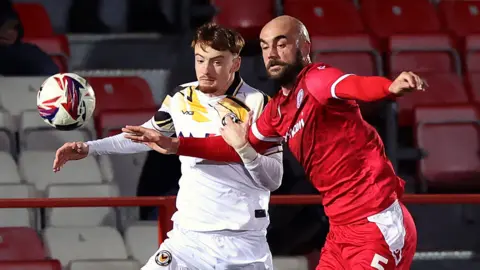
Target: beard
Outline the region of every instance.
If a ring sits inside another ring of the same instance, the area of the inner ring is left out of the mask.
[[[297,51],[294,63],[288,63],[278,60],[272,60],[268,62],[267,67],[267,71],[269,78],[273,80],[273,81],[281,86],[285,86],[293,84],[295,81],[297,76],[304,67],[300,50]],[[272,73],[268,70],[273,66],[280,66],[283,68],[277,73]]]
[[[199,85],[198,89],[203,93],[206,94],[211,94],[217,92],[218,89],[215,87],[209,86]]]

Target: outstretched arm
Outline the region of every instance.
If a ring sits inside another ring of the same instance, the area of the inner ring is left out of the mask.
[[[86,142],[89,149],[88,155],[129,154],[149,151],[152,149],[146,145],[136,143],[126,138],[124,133],[93,141]],[[143,124],[142,127],[156,130],[164,135],[169,137],[175,135],[175,129],[169,112],[170,96],[167,96],[164,101],[161,107],[152,118]]]
[[[391,97],[415,90],[423,90],[428,85],[417,75],[410,72],[404,72],[397,77],[393,82],[385,77],[373,76],[359,76],[352,74],[346,74],[336,68],[322,66],[313,69],[306,75],[305,82],[309,92],[320,102],[324,102],[329,98],[359,100],[368,102],[375,101],[391,96]]]

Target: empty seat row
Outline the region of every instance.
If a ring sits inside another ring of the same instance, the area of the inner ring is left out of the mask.
[[[469,34],[480,32],[479,1],[441,1],[437,9],[434,4],[427,0],[417,0],[413,6],[410,0],[362,0],[358,9],[352,1],[307,0],[299,2],[295,0],[284,0],[280,12],[276,8],[274,0],[261,1],[249,0],[240,2],[230,1],[220,1],[212,0],[211,3],[216,6],[219,11],[214,20],[226,26],[238,29],[249,38],[257,38],[261,28],[279,13],[294,16],[303,21],[312,36],[323,35],[337,35],[371,33],[380,38],[385,38],[397,34],[427,34],[444,32],[447,28],[449,33],[462,37]],[[256,6],[253,13],[251,6]]]
[[[45,212],[45,224],[49,226],[89,226],[106,225],[117,226],[117,213],[114,208],[108,207],[79,207],[77,208],[48,208]],[[46,190],[44,194],[46,198],[76,198],[81,197],[85,198],[94,197],[106,197],[119,197],[119,192],[118,187],[113,184],[59,184],[55,185],[50,185]],[[9,227],[30,227],[35,228],[41,219],[40,213],[34,209],[18,208],[2,208],[0,211],[0,226]],[[0,187],[0,199],[11,199],[44,197],[31,185],[13,184],[2,184]]]
[[[52,169],[53,161],[55,157],[55,151],[25,151],[20,154],[17,166],[11,155],[7,152],[0,152],[0,158],[3,162],[0,165],[2,173],[0,176],[0,183],[19,183],[24,181],[35,186],[38,190],[43,191],[51,184],[72,183],[100,183],[104,181],[108,181],[111,179],[104,177],[97,161],[92,155],[80,160],[75,161],[75,165],[69,166],[65,166],[60,172],[54,173]]]
[[[103,261],[104,266],[117,265],[132,265],[132,261],[128,264],[125,260],[134,260],[143,264],[158,250],[158,228],[156,222],[140,222],[127,227],[123,237],[116,229],[109,227],[49,227],[44,230],[41,238],[34,230],[27,228],[0,228],[0,235],[6,245],[0,245],[0,260],[16,261],[25,260],[43,260],[48,256],[59,260],[64,267],[68,266],[72,269],[92,269],[88,265],[97,265],[94,261]],[[274,264],[280,269],[308,269],[305,258],[286,258],[282,257],[275,260]],[[23,252],[25,246],[29,246],[29,253]],[[96,269],[122,269],[124,268],[98,268]]]
[[[480,190],[480,183],[478,180],[480,176],[480,158],[478,154],[480,147],[480,116],[478,107],[470,105],[446,105],[441,106],[419,106],[415,108],[414,113],[415,124],[414,129],[416,146],[422,150],[424,156],[419,162],[418,174],[417,179],[424,192],[430,189],[437,190],[448,190],[451,192],[459,192],[463,191],[474,192]]]

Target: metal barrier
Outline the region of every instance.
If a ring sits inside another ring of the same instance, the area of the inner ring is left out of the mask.
[[[32,198],[10,199],[0,199],[0,208],[50,208],[83,207],[126,207],[155,206],[159,207],[158,224],[158,230],[159,244],[166,238],[166,234],[172,227],[171,216],[176,211],[175,204],[176,196],[167,196],[165,197],[122,197],[100,198]],[[407,194],[402,197],[402,202],[414,204],[480,204],[480,194],[452,194],[446,195],[442,194],[434,195],[425,195]],[[322,196],[318,195],[277,195],[271,197],[271,204],[297,205],[302,204],[322,204]]]

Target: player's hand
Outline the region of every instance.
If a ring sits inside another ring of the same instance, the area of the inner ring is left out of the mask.
[[[178,149],[179,143],[178,139],[165,136],[159,132],[153,129],[146,128],[141,126],[127,126],[121,130],[125,133],[125,137],[135,142],[144,144],[156,151],[163,154],[176,154]]]
[[[240,149],[248,143],[248,135],[249,129],[252,123],[252,111],[250,111],[245,122],[241,122],[235,123],[232,118],[228,116],[224,117],[225,121],[224,126],[220,129],[220,133],[226,142],[235,149]]]
[[[414,91],[425,91],[428,86],[427,82],[413,72],[402,72],[393,82],[390,86],[389,89],[390,92],[397,95],[402,95],[402,94]]]
[[[89,151],[89,147],[86,143],[82,142],[70,142],[66,143],[56,151],[55,159],[53,165],[53,171],[58,172],[68,161],[73,160],[79,160],[84,158],[88,156]]]

